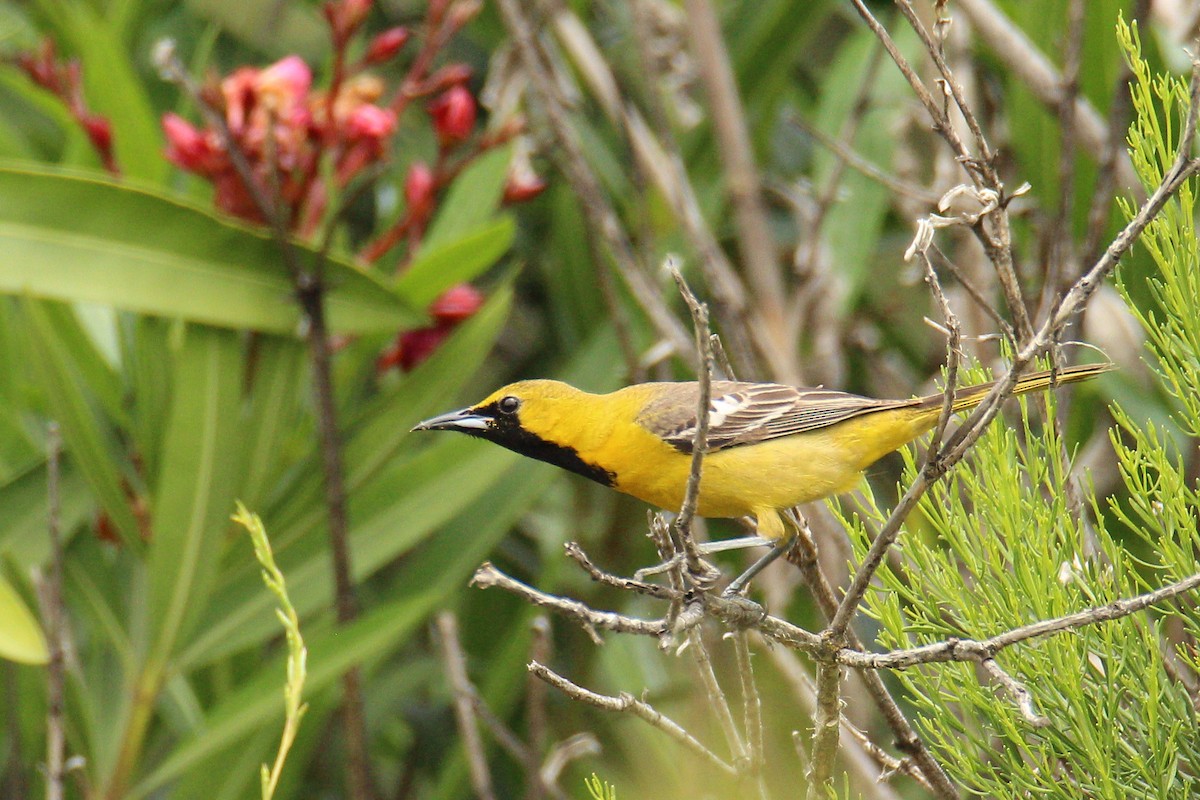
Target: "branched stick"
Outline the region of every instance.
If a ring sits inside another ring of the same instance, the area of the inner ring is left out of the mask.
[[[596,582],[626,591],[631,591],[658,599],[671,600],[681,599],[683,593],[671,587],[651,583],[632,578],[626,578],[614,575],[598,567],[576,542],[568,542],[564,547],[565,554],[577,563]]]
[[[474,573],[469,585],[481,588],[499,588],[521,597],[531,603],[576,620],[597,644],[603,643],[596,631],[601,630],[658,637],[668,630],[663,620],[647,620],[610,612],[596,610],[579,601],[548,594],[535,589],[503,573],[489,562],[485,562]]]
[[[1122,618],[1171,599],[1200,587],[1200,572],[1187,578],[1144,594],[1084,610],[1053,619],[1035,622],[983,640],[960,639],[954,638],[934,644],[879,654],[870,654],[844,649],[837,654],[838,661],[849,666],[876,669],[904,669],[918,665],[941,662],[981,662],[993,658],[1005,648],[1033,639],[1053,635],[1077,628]]]
[[[604,710],[629,713],[642,719],[729,775],[736,775],[737,771],[733,766],[714,753],[677,723],[659,712],[647,703],[625,692],[615,697],[594,692],[576,684],[542,664],[535,661],[527,665],[528,670],[534,675],[560,690],[570,698]]]
[[[765,766],[764,731],[762,713],[762,702],[754,672],[748,634],[744,630],[729,635],[733,641],[744,708],[743,730],[745,731],[749,774],[755,780],[762,800],[767,800],[768,795],[762,773]]]

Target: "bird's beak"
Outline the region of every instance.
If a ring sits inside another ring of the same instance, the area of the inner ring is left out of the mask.
[[[411,429],[412,431],[435,430],[446,430],[473,433],[486,430],[491,426],[491,419],[474,411],[471,407],[447,413],[422,421]]]

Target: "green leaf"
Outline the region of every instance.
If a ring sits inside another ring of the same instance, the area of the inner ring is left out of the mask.
[[[22,568],[31,568],[45,563],[49,556],[47,492],[48,488],[46,464],[42,461],[0,485],[0,506],[3,510],[0,520],[0,555]],[[80,473],[68,459],[61,464],[59,483],[59,522],[64,540],[94,512],[94,505],[87,486]]]
[[[462,437],[444,437],[444,441],[419,453],[415,458],[399,459],[351,499],[350,544],[355,581],[362,581],[412,549],[463,510],[480,501],[480,497],[515,465],[518,456],[498,448],[486,447]],[[238,580],[223,587],[207,616],[205,628],[194,637],[181,659],[189,669],[195,658],[207,663],[272,637],[278,631],[278,622],[269,612],[274,599],[261,593],[261,579],[247,570],[238,569]],[[331,606],[334,597],[331,559],[323,531],[314,531],[279,560],[299,615],[309,615]]]
[[[511,217],[503,216],[458,237],[434,247],[425,247],[397,282],[397,291],[415,307],[425,307],[447,289],[459,283],[473,279],[497,262],[511,246],[515,236],[516,225]]]
[[[7,166],[0,171],[0,292],[105,304],[132,311],[228,327],[295,335],[300,328],[301,314],[294,300],[291,280],[274,240],[256,230],[218,217],[159,192],[115,183],[103,177],[38,168]],[[354,333],[394,330],[419,323],[423,318],[376,278],[345,261],[331,258],[325,264],[328,322],[333,332]],[[293,250],[306,267],[318,256],[312,249],[296,243]]]
[[[153,657],[165,662],[177,642],[186,635],[190,624],[203,612],[218,569],[220,547],[229,523],[237,481],[241,472],[241,442],[238,421],[243,366],[240,341],[236,333],[203,327],[190,327],[176,357],[176,380],[173,403],[166,432],[152,523],[154,534],[148,557],[150,587],[148,597],[155,647]]]
[[[28,326],[32,372],[41,384],[49,406],[49,413],[60,424],[66,449],[84,475],[101,506],[121,537],[130,545],[140,542],[139,527],[124,488],[126,482],[121,471],[126,459],[109,426],[92,407],[83,378],[72,367],[68,348],[54,327],[52,314],[43,303],[27,299],[21,303]]]
[[[428,251],[453,241],[491,220],[499,206],[506,180],[511,156],[511,146],[487,151],[472,161],[455,180],[439,206],[441,210],[432,223],[422,243],[418,258]]]
[[[15,589],[0,575],[0,657],[26,664],[45,664],[48,660],[47,644],[38,622],[23,602]]]

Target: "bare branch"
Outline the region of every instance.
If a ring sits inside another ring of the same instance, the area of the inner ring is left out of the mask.
[[[809,782],[806,796],[808,800],[816,800],[821,797],[832,787],[834,763],[837,755],[840,730],[841,708],[841,667],[836,663],[825,662],[818,665],[816,694],[817,712],[814,721],[811,752],[812,766],[809,775]]]
[[[843,649],[836,656],[838,661],[849,666],[876,669],[904,669],[921,664],[955,661],[980,663],[993,658],[1005,648],[1033,639],[1053,635],[1077,628],[1125,617],[1200,587],[1200,573],[1144,594],[1052,619],[1035,622],[983,640],[960,639],[954,638],[934,644],[880,654],[870,654]]]
[[[707,449],[707,439],[710,420],[712,358],[707,308],[699,302],[672,260],[668,258],[667,267],[692,315],[697,359],[700,365],[698,371],[697,425],[692,445],[691,465],[683,502],[674,525],[687,561],[689,574],[702,587],[712,583],[720,573],[703,561],[692,532],[692,523],[697,509],[704,454]]]
[[[453,692],[455,715],[467,760],[470,779],[475,795],[481,800],[494,800],[495,796],[485,750],[479,733],[474,701],[475,693],[467,676],[465,659],[458,636],[457,620],[451,611],[443,611],[438,614],[435,620],[443,651],[443,659]]]
[[[469,584],[481,588],[499,588],[521,597],[527,601],[573,619],[580,623],[597,644],[603,643],[596,631],[601,630],[658,637],[666,632],[667,628],[663,620],[644,620],[615,613],[595,610],[578,601],[543,593],[501,572],[489,562],[484,562],[474,574]]]
[[[47,432],[47,531],[50,544],[50,568],[45,580],[43,595],[49,658],[47,665],[46,754],[46,800],[63,800],[64,792],[66,737],[64,712],[65,668],[65,644],[66,640],[63,589],[63,548],[60,526],[60,474],[62,442],[58,424],[52,421]]]
[[[632,714],[647,722],[727,774],[736,775],[736,769],[710,750],[677,723],[659,712],[647,703],[625,692],[615,697],[593,692],[574,683],[538,662],[530,662],[527,667],[531,673],[563,692],[570,698],[604,710]]]
[[[1046,727],[1051,724],[1049,719],[1036,711],[1032,695],[1026,687],[1000,668],[994,659],[986,659],[979,663],[983,669],[1006,690],[1016,703],[1022,715],[1030,725],[1037,728]]]
[[[625,578],[608,573],[597,566],[576,542],[568,542],[564,547],[566,555],[581,566],[595,582],[663,600],[675,600],[682,597],[682,592],[672,588],[632,578]]]

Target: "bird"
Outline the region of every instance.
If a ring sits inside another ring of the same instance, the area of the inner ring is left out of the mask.
[[[710,385],[707,434],[696,512],[702,517],[754,517],[758,536],[772,544],[790,539],[784,520],[788,508],[852,490],[870,465],[934,428],[943,409],[943,392],[906,399],[876,399],[835,390],[770,383],[713,380]],[[544,461],[664,509],[677,512],[683,504],[695,444],[700,386],[699,382],[651,382],[636,384],[605,394],[590,393],[556,380],[534,379],[508,384],[474,405],[424,420],[412,431],[456,431],[491,442],[528,457]],[[1013,395],[1030,393],[1093,378],[1114,368],[1105,362],[1034,372],[1017,378]],[[955,412],[967,411],[981,403],[995,381],[956,388],[951,408]]]

